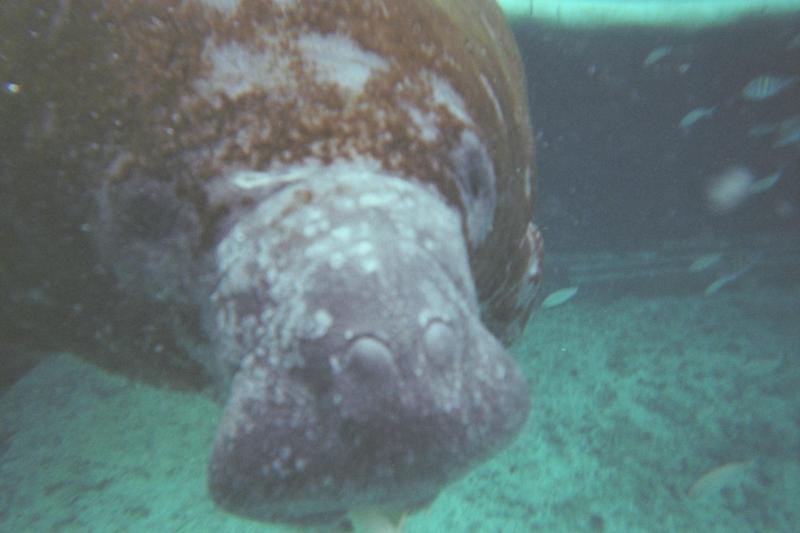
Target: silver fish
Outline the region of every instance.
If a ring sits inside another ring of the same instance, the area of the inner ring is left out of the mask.
[[[573,286],[557,290],[547,296],[544,300],[541,305],[542,308],[550,308],[564,303],[574,297],[578,291],[578,287]]]
[[[718,253],[712,253],[706,254],[694,260],[689,267],[689,272],[699,272],[707,269],[715,265],[719,262],[722,257],[722,253],[716,252]]]
[[[699,107],[692,110],[685,115],[681,120],[679,124],[686,134],[693,124],[699,120],[710,116],[716,111],[716,106],[712,107]]]
[[[705,295],[711,295],[717,292],[726,285],[735,281],[744,274],[751,270],[756,265],[763,255],[763,253],[758,253],[746,264],[735,271],[723,275],[710,284],[704,291]]]
[[[646,67],[650,66],[656,63],[666,56],[670,54],[672,50],[672,46],[661,46],[651,51],[646,57],[643,64]]]
[[[767,176],[754,181],[749,188],[749,193],[752,194],[762,193],[773,187],[781,178],[785,165],[783,165],[778,170]]]
[[[763,75],[750,80],[742,90],[742,95],[746,100],[758,101],[767,99],[780,93],[796,83],[800,80],[800,76],[793,75],[793,76]]]
[[[764,137],[769,135],[773,133],[778,127],[778,125],[774,124],[761,123],[753,126],[748,129],[747,134],[748,137],[757,138]]]
[[[773,145],[774,148],[779,148],[800,142],[800,115],[796,115],[782,121],[779,125],[777,129],[778,130],[777,137]]]

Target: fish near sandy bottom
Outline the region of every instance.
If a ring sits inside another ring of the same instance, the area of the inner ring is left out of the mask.
[[[528,392],[517,366],[502,347],[524,324],[540,279],[541,239],[532,223],[532,146],[523,75],[515,43],[493,1],[356,1],[301,2],[241,0],[59,2],[5,1],[0,8],[0,68],[6,89],[0,97],[2,245],[0,317],[2,342],[29,349],[70,349],[107,368],[149,381],[215,391],[226,405],[208,467],[210,495],[225,509],[257,520],[314,523],[334,522],[351,508],[404,511],[428,504],[443,486],[509,442],[523,424],[529,405]]]

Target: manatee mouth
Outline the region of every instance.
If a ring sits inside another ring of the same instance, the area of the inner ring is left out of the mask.
[[[290,276],[274,281],[270,293],[253,298],[257,285],[233,294],[221,307],[227,310],[246,307],[237,300],[276,301],[280,293],[283,303],[256,321],[251,313],[239,313],[228,326],[243,357],[234,378],[209,465],[209,489],[217,504],[231,512],[259,520],[307,524],[331,522],[353,509],[413,510],[431,502],[442,487],[508,442],[526,420],[529,399],[526,385],[513,360],[481,322],[457,217],[445,212],[450,240],[420,224],[416,231],[398,230],[397,218],[360,210],[357,223],[337,212],[337,225],[305,247]],[[410,210],[419,211],[419,200]]]

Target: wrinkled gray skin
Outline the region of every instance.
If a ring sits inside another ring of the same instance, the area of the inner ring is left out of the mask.
[[[281,517],[327,518],[341,512],[341,500],[403,508],[426,503],[454,473],[463,471],[476,455],[484,455],[522,424],[527,411],[527,394],[521,377],[502,347],[481,323],[457,212],[418,185],[387,176],[379,177],[347,168],[328,170],[327,180],[294,185],[266,199],[237,223],[217,248],[217,263],[224,276],[213,294],[225,354],[232,354],[233,385],[209,468],[211,493],[224,507],[260,518],[273,518],[277,508],[262,502],[293,499],[280,505]],[[312,184],[317,202],[288,216],[280,216],[293,201],[295,189]],[[303,486],[303,498],[292,493],[295,486]]]

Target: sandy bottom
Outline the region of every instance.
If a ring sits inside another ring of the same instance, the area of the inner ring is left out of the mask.
[[[444,491],[431,507],[408,518],[406,532],[644,531],[691,532],[800,531],[800,286],[737,285],[713,294],[649,297],[594,295],[585,289],[564,305],[537,311],[523,338],[512,349],[531,383],[533,410],[524,431],[508,449]],[[235,518],[215,509],[205,490],[205,465],[221,408],[202,396],[155,389],[94,368],[69,355],[61,353],[46,360],[0,397],[0,531],[285,531]]]

